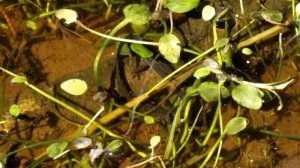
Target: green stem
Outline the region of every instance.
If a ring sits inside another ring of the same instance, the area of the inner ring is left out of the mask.
[[[283,133],[279,133],[264,129],[247,129],[246,131],[256,132],[264,134],[273,136],[274,137],[284,138],[296,140],[300,140],[300,136],[298,135],[294,135]]]
[[[220,106],[218,104],[216,111],[212,122],[209,130],[204,140],[203,141],[202,146],[205,146],[208,142],[212,134],[214,129],[215,129],[216,124],[218,120],[219,114],[219,110]]]
[[[29,149],[42,146],[45,146],[53,143],[58,141],[60,140],[55,139],[57,140],[52,140],[44,141],[36,143],[29,145],[24,145],[24,147],[20,148],[19,148],[13,151],[8,153],[7,156],[8,158],[11,154],[12,155],[19,152],[20,151],[21,151],[25,149]]]
[[[104,42],[98,52],[94,61],[93,69],[95,81],[98,86],[103,87],[103,85],[101,81],[100,76],[99,67],[100,69],[99,62],[101,57],[106,48],[110,41],[111,40],[106,38]],[[115,26],[109,34],[111,36],[112,36],[119,30],[124,27],[128,24],[130,20],[126,19],[125,19],[119,23],[119,24]]]
[[[184,97],[181,104],[179,106],[174,117],[170,132],[169,133],[168,141],[164,155],[164,159],[169,159],[172,151],[173,151],[174,147],[174,143],[173,139],[174,141],[175,132],[178,122],[179,124],[180,119],[180,115],[183,109],[188,102],[188,101],[190,98],[190,96],[188,95]],[[174,155],[173,157],[175,157]]]
[[[209,151],[209,152],[205,159],[202,163],[199,168],[203,168],[207,163],[215,151],[216,149],[219,145],[221,141],[222,141],[226,134],[222,134],[218,139],[213,146]]]

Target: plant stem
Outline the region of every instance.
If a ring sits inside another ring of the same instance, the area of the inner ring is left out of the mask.
[[[216,149],[219,145],[221,141],[222,141],[226,134],[222,134],[218,139],[213,146],[209,151],[209,152],[205,159],[199,167],[200,168],[204,168],[202,167],[206,166],[207,163],[213,154]]]
[[[35,86],[31,84],[27,81],[25,81],[24,84],[31,88],[33,90],[45,97],[54,102],[60,105],[77,115],[83,119],[87,121],[90,121],[90,117],[89,117],[80,111],[76,109],[62,101],[56,98],[41,90]],[[111,131],[100,124],[98,122],[94,121],[93,124],[94,124],[101,130],[105,133],[114,138],[120,139],[124,140],[133,151],[138,153],[140,156],[144,157],[148,156],[144,153],[136,150],[136,149],[129,141]],[[10,71],[0,67],[0,71],[1,70],[12,76],[17,77],[19,76],[15,74]]]
[[[77,19],[76,24],[78,25],[84,29],[96,35],[104,38],[121,42],[133,43],[140,44],[149,45],[158,46],[158,43],[156,42],[142,41],[140,40],[126,39],[118,37],[114,37],[113,35],[122,28],[126,26],[130,21],[129,19],[125,19],[122,21],[115,27],[113,29],[110,33],[109,35],[104,34],[96,31],[87,27],[79,21]]]
[[[218,119],[219,114],[218,110],[219,111],[220,106],[218,105],[217,104],[217,108],[215,112],[213,120],[210,126],[210,128],[204,140],[203,141],[202,146],[205,146],[208,142],[212,134]]]
[[[99,62],[101,57],[107,46],[110,41],[110,39],[105,39],[95,58],[93,66],[93,70],[95,81],[98,86],[102,87],[103,90],[103,85],[100,78],[100,74],[99,69],[100,69]],[[129,20],[125,19],[113,28],[109,35],[112,36],[119,30],[124,27],[129,23]],[[80,23],[79,20],[78,22]]]

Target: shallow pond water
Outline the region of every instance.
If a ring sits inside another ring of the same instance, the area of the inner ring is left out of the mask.
[[[92,118],[103,105],[106,109],[96,121],[102,122],[106,129],[116,134],[104,133],[95,127],[86,136],[82,130],[88,121],[22,84],[11,84],[11,77],[3,72],[0,73],[1,101],[0,153],[0,162],[4,164],[3,155],[8,154],[6,167],[25,167],[38,165],[39,167],[68,166],[74,167],[93,166],[89,162],[90,149],[99,149],[102,144],[105,151],[93,164],[105,163],[107,167],[125,167],[146,161],[141,154],[131,149],[133,145],[137,150],[152,156],[159,156],[155,163],[146,164],[139,167],[162,167],[159,158],[163,160],[175,117],[188,87],[194,84],[193,72],[201,66],[196,63],[166,82],[165,86],[146,96],[147,100],[143,101],[137,109],[131,131],[128,132],[130,118],[139,97],[181,66],[186,62],[194,58],[194,55],[183,52],[179,64],[171,64],[162,57],[142,58],[131,52],[129,44],[121,49],[113,42],[108,46],[100,60],[101,65],[100,74],[104,88],[97,87],[93,72],[93,62],[100,46],[103,45],[103,40],[78,27],[74,29],[77,34],[68,30],[53,17],[35,20],[36,30],[26,27],[27,16],[24,8],[10,8],[13,3],[3,5],[19,35],[13,38],[10,27],[0,29],[1,36],[0,44],[1,66],[21,75],[25,75],[30,83]],[[300,166],[300,109],[299,54],[296,45],[297,38],[292,42],[288,42],[294,35],[295,24],[290,24],[289,27],[283,27],[283,47],[284,57],[279,81],[290,77],[296,80],[284,90],[278,92],[283,102],[282,110],[276,110],[279,103],[276,98],[268,96],[260,110],[250,110],[237,105],[231,98],[224,99],[221,106],[223,123],[227,123],[239,113],[250,121],[246,130],[236,135],[228,136],[224,139],[218,167],[270,167],[291,168]],[[230,42],[233,47],[250,38],[246,31],[236,37],[232,36],[246,24],[242,19],[236,18],[235,14],[241,14],[240,5],[237,1],[227,0],[225,1],[200,1],[198,8],[186,14],[174,14],[174,33],[182,40],[182,45],[198,51],[207,50],[213,46],[213,23],[202,20],[199,10],[206,4],[213,4],[218,13],[229,7],[225,20],[235,18],[235,23],[229,34],[222,27],[215,30],[220,37],[233,37]],[[189,140],[175,158],[164,160],[165,167],[171,167],[173,159],[176,167],[196,167],[200,165],[220,135],[217,128],[205,146],[201,145],[213,120],[217,102],[207,103],[198,95],[190,103],[190,113],[186,116],[182,113],[174,134],[174,143],[183,144],[183,132],[191,129],[195,118],[199,117]],[[240,55],[241,51],[233,50],[235,67],[222,67],[225,73],[251,81],[265,83],[274,82],[280,65],[278,31],[273,37],[251,44],[250,48],[255,52],[250,56]],[[99,32],[106,32],[122,20],[123,16],[119,9],[131,2],[124,1],[121,5],[114,4],[111,12],[106,19],[104,11],[99,13],[92,10],[107,9],[101,2],[81,2],[84,4],[97,3],[86,7],[76,7],[77,2],[64,1],[64,3],[52,4],[58,8],[71,7],[79,11],[81,22]],[[259,4],[258,1],[243,0],[245,20],[250,22],[253,11],[262,10],[263,6],[271,10],[282,12],[286,21],[291,15],[291,2],[280,0],[273,1],[267,0]],[[92,144],[84,149],[74,150],[56,160],[47,157],[47,147],[56,142],[64,141],[71,142],[75,139],[82,136],[91,138]],[[61,82],[77,77],[87,83],[88,89],[83,96],[71,96],[60,88]],[[261,20],[253,24],[250,31],[256,35],[277,26]],[[119,150],[109,150],[107,146],[120,137],[124,140]],[[13,117],[8,111],[12,104],[20,105],[21,111],[19,117]],[[149,142],[153,136],[158,136],[162,139],[153,152],[149,147]],[[121,37],[133,32],[129,25],[119,33]],[[152,25],[149,30],[153,33],[163,30],[163,26]],[[156,121],[148,125],[144,119],[145,115],[149,115]],[[159,55],[159,49],[149,46],[154,55]],[[154,9],[156,2],[148,2],[150,9]],[[200,116],[196,115],[203,105],[204,112]],[[214,163],[213,158],[205,167],[212,167]],[[228,82],[225,86],[232,87],[236,84]],[[0,21],[6,23],[8,19],[3,16]],[[138,39],[142,37],[135,34],[131,38]],[[104,95],[100,102],[96,95]],[[208,80],[217,81],[211,75]],[[52,25],[59,25],[58,29],[54,29]],[[217,59],[214,53],[209,56]],[[151,40],[156,40],[157,33]],[[111,118],[110,113],[116,115]],[[167,20],[167,26],[171,26]]]

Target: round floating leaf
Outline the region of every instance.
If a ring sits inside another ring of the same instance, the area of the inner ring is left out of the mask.
[[[173,12],[180,13],[184,13],[190,11],[198,6],[200,0],[168,0],[166,6],[167,8]]]
[[[195,77],[198,79],[204,77],[205,77],[209,75],[211,71],[210,68],[204,67],[205,68],[201,68],[195,71],[193,75]]]
[[[214,7],[210,5],[207,5],[203,8],[202,13],[202,18],[204,21],[208,21],[210,20],[215,16],[216,12],[215,8]]]
[[[175,35],[171,34],[167,34],[160,38],[159,43],[159,49],[160,53],[164,56],[165,59],[172,63],[177,63],[179,59],[181,50],[180,42],[178,38]]]
[[[153,52],[151,51],[143,45],[141,44],[132,43],[130,46],[131,50],[140,56],[140,57],[145,58],[151,58],[153,56]]]
[[[247,84],[241,84],[233,88],[232,95],[233,99],[239,104],[247,108],[256,110],[261,108],[262,104],[262,99],[259,91],[260,90],[255,87],[251,85]]]
[[[217,83],[211,82],[204,82],[200,84],[198,88],[198,91],[201,97],[207,102],[213,102],[218,100],[219,94],[219,85]],[[222,98],[225,98],[229,96],[229,91],[226,87],[222,86],[221,87],[221,92]]]
[[[250,55],[254,52],[249,48],[243,48],[242,51],[243,54],[248,55]]]
[[[14,77],[11,81],[11,83],[15,83],[19,84],[23,83],[27,80],[26,77],[22,76],[18,76]]]
[[[147,5],[141,4],[129,4],[131,5],[127,5],[123,10],[123,13],[126,19],[129,19],[132,24],[139,25],[143,25],[149,23],[149,22],[151,18],[151,14]]]
[[[76,22],[78,17],[77,12],[73,10],[69,9],[60,9],[58,10],[57,10],[55,14],[56,18],[60,20],[64,20],[66,24],[71,24]]]
[[[77,96],[80,95],[84,94],[87,90],[88,87],[87,86],[86,82],[80,79],[70,79],[66,81],[65,81],[60,85],[61,89],[70,94],[73,95]]]
[[[151,137],[150,142],[150,147],[148,148],[152,148],[152,149],[157,146],[160,142],[161,141],[161,137],[156,135],[156,136]]]
[[[10,114],[15,117],[19,116],[19,115],[21,111],[20,106],[15,104],[14,103],[11,107],[10,105],[9,112]]]
[[[66,148],[68,144],[68,142],[64,141],[60,142],[57,142],[50,145],[47,149],[47,153],[49,157],[53,158],[62,153]]]
[[[123,141],[117,139],[112,141],[106,146],[106,150],[108,150],[110,152],[117,152],[123,144]]]
[[[76,139],[70,144],[70,149],[73,150],[77,150],[86,148],[90,146],[91,146],[92,142],[92,139],[87,137],[80,137]]]
[[[230,39],[228,38],[220,38],[222,39],[218,39],[215,44],[214,47],[218,49],[219,48],[221,48],[228,44]]]
[[[153,117],[152,116],[148,116],[148,115],[144,117],[144,120],[146,124],[153,124],[155,121]]]
[[[34,30],[38,29],[37,28],[37,27],[34,21],[28,20],[26,22],[26,26],[31,29]]]
[[[224,129],[224,133],[229,135],[233,135],[238,133],[246,128],[248,124],[248,119],[247,119],[243,117],[234,117],[236,118],[232,118],[226,125]]]

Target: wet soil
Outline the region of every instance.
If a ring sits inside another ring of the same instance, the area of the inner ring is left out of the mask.
[[[99,90],[94,81],[92,66],[95,57],[98,51],[94,44],[103,42],[96,37],[80,29],[76,31],[83,37],[78,36],[63,29],[59,29],[55,32],[51,32],[45,21],[39,21],[38,30],[34,31],[28,30],[24,24],[24,14],[18,9],[9,11],[21,37],[11,39],[11,32],[6,29],[1,29],[1,35],[6,38],[0,41],[1,65],[6,65],[9,69],[18,74],[25,74],[33,84],[42,90],[64,101],[91,116],[95,114],[104,103],[98,101],[93,98]],[[3,101],[2,120],[9,121],[1,125],[1,140],[0,153],[7,153],[23,147],[24,143],[64,139],[81,128],[76,125],[85,124],[85,121],[25,86],[11,83],[11,78],[1,73],[0,87],[5,87],[5,97],[0,97]],[[248,167],[255,168],[264,167],[297,168],[300,164],[300,141],[272,136],[250,131],[245,131],[241,135],[227,138],[224,142],[223,151],[230,156],[219,163],[220,167]],[[135,56],[117,56],[116,45],[109,45],[101,59],[101,78],[110,99],[121,105],[145,92],[162,79],[161,73],[149,68],[149,64]],[[266,129],[285,134],[300,135],[300,89],[300,81],[297,81],[280,93],[284,102],[284,108],[280,111],[276,111],[277,101],[272,102],[261,110],[256,111],[244,110],[243,115],[250,119],[250,129]],[[178,16],[178,23],[176,27],[186,41],[194,44],[204,50],[212,46],[211,22],[205,22],[200,18],[187,16]],[[168,129],[165,122],[158,122],[152,125],[145,124],[140,117],[135,124],[130,136],[142,149],[150,151],[146,147],[152,135],[160,135],[163,139],[156,152],[157,156],[163,154],[167,139]],[[264,82],[273,82],[279,64],[275,57],[278,50],[278,39],[272,38],[271,40],[257,46],[268,62],[261,76],[260,80]],[[40,148],[26,149],[8,157],[8,167],[25,167],[37,159],[45,150],[45,146]],[[104,32],[118,22],[122,16],[115,13],[110,18],[105,19],[97,14],[92,14],[82,20],[95,30]],[[68,95],[58,87],[62,82],[72,78],[80,78],[87,82],[88,90],[86,94],[77,97]],[[299,61],[290,56],[284,59],[281,80],[290,77],[298,79],[299,73],[293,68],[292,61]],[[290,6],[289,2],[279,0],[275,2],[267,0],[265,4],[270,9],[284,12],[285,16],[289,16]],[[223,118],[225,123],[235,116],[237,105],[228,100],[223,107]],[[119,125],[113,130],[121,135],[125,133],[128,127],[128,116],[127,114],[109,126]],[[246,18],[250,18],[250,13],[258,9],[259,5],[256,1],[244,0],[245,7]],[[155,107],[167,94],[161,94],[146,103],[142,109],[146,111]],[[10,104],[19,104],[22,110],[20,115],[16,120],[8,113]],[[159,120],[166,118],[168,105],[167,103],[151,114]],[[135,156],[127,154],[126,157],[117,158],[120,167],[132,164]],[[192,145],[188,145],[179,160],[183,162],[195,151]],[[232,7],[231,13],[240,13],[239,4],[235,1],[228,0],[222,2]],[[17,48],[17,53],[12,54],[19,59],[7,65],[7,59],[11,52],[12,48]],[[29,37],[42,34],[43,38],[33,39],[26,39],[24,32],[29,32]],[[254,31],[265,31],[270,25],[264,23]],[[41,167],[51,167],[51,161],[46,161]],[[217,11],[221,11],[222,6],[217,2]],[[182,59],[189,59],[189,54]],[[115,163],[110,167],[117,167]],[[285,37],[290,38],[291,34]]]

